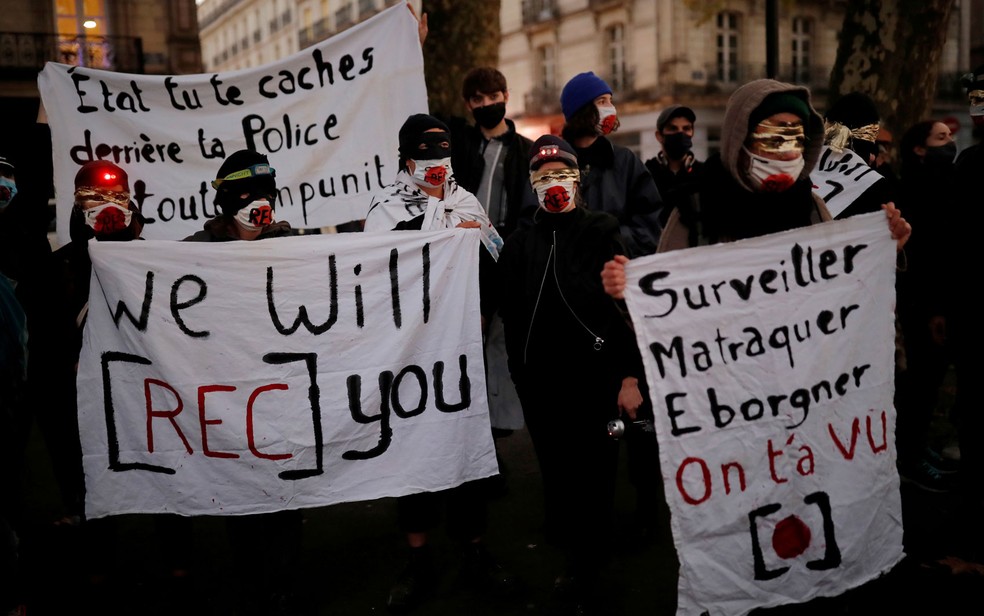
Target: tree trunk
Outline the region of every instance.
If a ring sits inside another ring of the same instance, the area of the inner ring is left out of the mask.
[[[422,13],[427,13],[429,32],[423,48],[430,113],[440,115],[460,115],[464,113],[461,91],[463,77],[471,69],[478,66],[497,66],[499,46],[501,36],[499,16],[501,0],[422,0]]]
[[[863,92],[874,100],[884,125],[898,138],[912,125],[927,117],[932,107],[940,62],[954,0],[853,0],[846,3],[846,11],[830,83],[830,103],[843,95],[853,91]]]

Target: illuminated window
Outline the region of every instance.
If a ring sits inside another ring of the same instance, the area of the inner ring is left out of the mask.
[[[99,68],[112,68],[112,51],[107,36],[109,32],[105,0],[56,0],[55,7],[56,31],[58,35],[60,57],[64,63]]]

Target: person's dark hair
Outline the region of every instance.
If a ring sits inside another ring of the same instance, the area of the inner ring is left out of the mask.
[[[477,67],[469,71],[464,78],[462,86],[462,97],[466,100],[477,93],[490,94],[500,91],[504,92],[507,91],[507,84],[505,76],[499,71],[492,67]]]
[[[901,160],[903,167],[918,163],[921,159],[914,151],[914,147],[926,147],[926,142],[932,131],[933,126],[938,122],[935,120],[924,120],[915,124],[908,129],[903,136],[900,142],[900,148]]]
[[[565,124],[562,129],[562,136],[567,142],[572,143],[579,138],[599,136],[598,124],[600,123],[600,113],[596,104],[586,104],[576,111]]]

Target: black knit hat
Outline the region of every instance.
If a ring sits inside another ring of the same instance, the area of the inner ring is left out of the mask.
[[[540,137],[534,143],[530,151],[530,171],[535,171],[547,162],[556,161],[562,162],[577,170],[578,164],[576,153],[572,146],[567,141],[557,136],[548,134]]]
[[[212,184],[216,191],[214,203],[222,209],[224,214],[232,215],[258,197],[275,198],[277,190],[275,176],[275,171],[270,165],[266,155],[247,149],[243,149],[233,153],[226,158],[220,167]],[[244,198],[240,198],[244,194],[248,195]]]
[[[804,124],[808,123],[811,114],[809,105],[805,99],[792,92],[775,92],[767,96],[749,116],[749,128],[754,127],[767,118],[778,113],[791,113],[800,117]]]
[[[398,134],[399,142],[399,155],[401,160],[413,159],[421,142],[420,138],[423,133],[429,130],[437,128],[445,132],[449,132],[448,126],[440,120],[428,114],[414,114],[409,116],[400,129]]]
[[[878,112],[872,99],[868,96],[860,92],[852,92],[843,96],[834,103],[826,113],[825,120],[837,122],[852,129],[879,123],[880,119]]]

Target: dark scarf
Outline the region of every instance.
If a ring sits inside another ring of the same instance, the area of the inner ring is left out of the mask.
[[[809,179],[800,179],[788,190],[776,193],[751,192],[742,187],[724,168],[718,155],[714,155],[706,161],[698,192],[699,201],[685,200],[679,205],[681,220],[690,230],[701,229],[701,234],[712,243],[756,237],[772,233],[808,226],[815,204],[812,194],[813,186]]]

